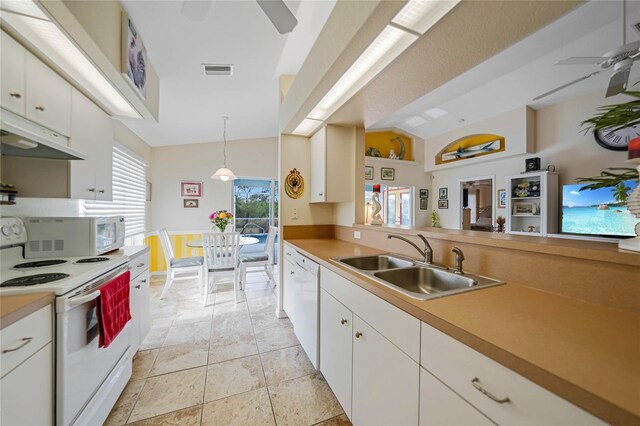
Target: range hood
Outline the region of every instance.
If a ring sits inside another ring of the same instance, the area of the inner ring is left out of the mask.
[[[43,158],[66,160],[86,160],[88,156],[74,149],[68,147],[69,138],[61,135],[49,129],[39,125],[25,118],[4,109],[0,109],[0,154],[7,156],[13,156]]]

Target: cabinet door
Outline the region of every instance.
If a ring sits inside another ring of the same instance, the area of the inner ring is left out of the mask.
[[[353,334],[353,384],[352,423],[360,425],[417,425],[419,408],[419,365],[356,315],[354,315]]]
[[[16,426],[25,425],[53,425],[53,376],[54,378],[52,344],[50,342],[14,370],[0,380],[0,424]]]
[[[2,53],[2,58],[0,62],[0,105],[4,108],[21,115],[25,115],[25,59],[26,51],[22,46],[6,33],[2,31],[0,39],[0,50]]]
[[[286,258],[284,259],[283,266],[283,308],[292,323],[295,323],[294,285],[295,275],[295,267],[293,263]]]
[[[150,280],[150,274],[149,270],[144,271],[137,279],[139,287],[135,287],[135,290],[139,293],[138,298],[139,308],[138,306],[139,322],[139,346],[144,341],[150,329],[150,286],[149,288]]]
[[[326,198],[326,129],[324,126],[315,134],[310,138],[311,168],[311,178],[310,187],[311,191],[310,200],[312,202],[324,202]]]
[[[88,160],[70,162],[70,198],[108,201],[112,199],[112,145],[113,131],[110,117],[91,101],[78,91],[73,89],[71,108],[72,113],[70,146],[88,155]]]
[[[70,119],[71,103],[71,86],[66,81],[33,55],[26,52],[26,86],[27,90],[26,105],[26,117],[46,127],[69,137],[71,129]]]
[[[423,368],[421,368],[420,377],[420,412],[419,417],[421,426],[444,426],[449,425],[453,426],[474,425],[492,425],[493,423],[472,406]]]
[[[321,289],[320,294],[320,370],[348,417],[352,419],[352,352],[353,338],[352,329],[353,315],[348,309],[325,291]]]
[[[131,353],[135,354],[140,347],[141,337],[140,331],[141,317],[141,298],[142,300],[141,284],[139,281],[140,277],[133,279],[130,283],[130,310],[131,318],[130,322],[131,326]]]

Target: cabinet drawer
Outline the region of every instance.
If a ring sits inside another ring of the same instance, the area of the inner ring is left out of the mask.
[[[399,348],[415,361],[419,362],[420,340],[420,321],[414,317],[399,309],[346,279],[323,267],[320,273],[321,287],[365,321]]]
[[[0,358],[1,362],[0,373],[0,377],[4,376],[49,342],[52,340],[52,307],[49,305],[12,324],[0,331]]]
[[[149,269],[149,252],[141,255],[131,259],[130,258],[131,278],[133,280],[139,276],[145,271]]]
[[[602,421],[516,373],[430,326],[422,322],[422,346],[421,365],[492,420],[498,424],[541,425],[569,425],[604,424]],[[490,393],[485,395],[480,389]]]
[[[296,256],[296,250],[291,246],[287,244],[284,244],[283,250],[285,259],[289,259],[292,263],[295,263],[294,257]]]

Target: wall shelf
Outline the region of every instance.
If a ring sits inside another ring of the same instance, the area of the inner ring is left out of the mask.
[[[16,203],[17,202],[9,201],[0,201],[0,205],[15,205]]]
[[[377,157],[365,156],[365,162],[372,162],[372,163],[386,166],[397,165],[416,165],[421,164],[417,161],[405,160],[400,160]]]

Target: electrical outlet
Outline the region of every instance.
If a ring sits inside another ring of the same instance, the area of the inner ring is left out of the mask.
[[[293,209],[292,207],[292,211],[291,218],[293,220],[297,220],[298,218],[298,208],[294,207]]]
[[[354,231],[354,239],[360,239],[361,237],[361,232],[359,231]]]

